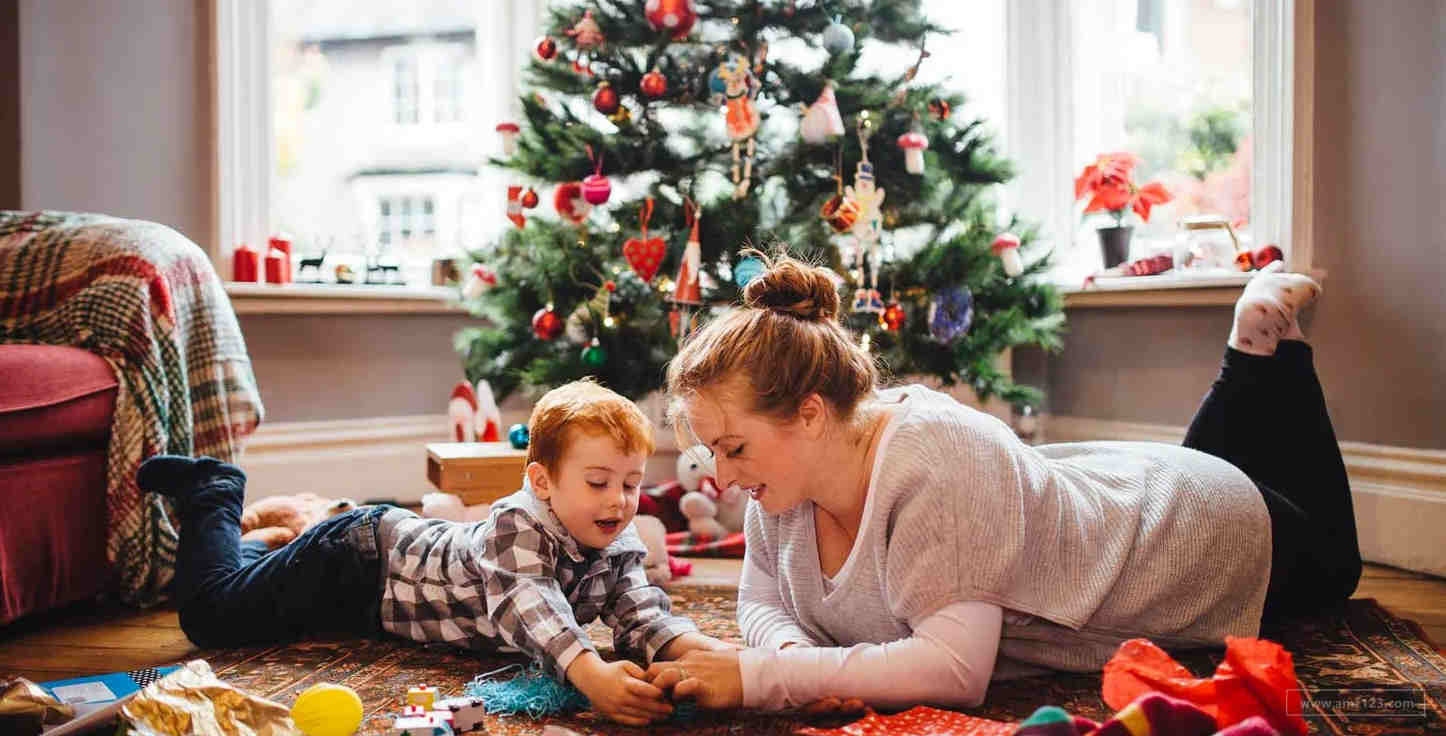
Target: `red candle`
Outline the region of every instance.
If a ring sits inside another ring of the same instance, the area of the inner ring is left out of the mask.
[[[268,253],[265,259],[265,275],[267,283],[284,284],[289,281],[289,268],[288,259],[285,252],[273,247]]]
[[[233,281],[240,282],[257,282],[259,277],[259,265],[260,257],[258,252],[250,248],[242,242],[233,252]]]
[[[292,244],[289,239],[281,235],[274,235],[269,240],[269,247],[281,251],[284,255],[284,268],[282,272],[285,280],[277,283],[291,283],[293,279],[292,276]]]

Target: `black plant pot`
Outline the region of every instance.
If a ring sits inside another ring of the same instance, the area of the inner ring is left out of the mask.
[[[1116,226],[1097,229],[1101,246],[1105,268],[1111,268],[1124,262],[1128,257],[1133,226]]]

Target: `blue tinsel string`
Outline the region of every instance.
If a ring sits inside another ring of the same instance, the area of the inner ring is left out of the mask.
[[[534,667],[524,669],[517,663],[477,676],[463,687],[466,695],[483,698],[486,712],[496,715],[515,715],[524,713],[534,719],[590,709],[590,700],[572,685],[559,682]],[[670,721],[690,721],[698,715],[696,705],[690,701],[676,703]],[[495,678],[515,668],[521,673],[506,680]]]

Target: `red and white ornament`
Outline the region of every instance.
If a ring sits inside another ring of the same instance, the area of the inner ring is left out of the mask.
[[[497,282],[497,276],[492,270],[483,264],[473,264],[468,278],[464,284],[462,290],[463,297],[470,300],[478,298],[485,292],[495,286]]]
[[[550,341],[557,338],[565,328],[564,321],[550,305],[535,312],[532,318],[531,324],[534,335],[541,340]]]
[[[520,198],[523,187],[517,186],[509,186],[506,214],[516,227],[521,228],[525,227],[526,219],[522,212],[522,208]]]
[[[580,182],[567,182],[558,186],[554,196],[554,206],[559,215],[569,222],[575,225],[580,224],[586,219],[591,210],[591,206],[584,197],[582,191],[582,186]]]
[[[647,197],[640,211],[640,227],[642,234],[641,238],[630,238],[623,244],[623,255],[631,267],[641,280],[647,283],[654,277],[660,266],[666,251],[665,241],[660,237],[648,238],[647,228],[654,206],[654,199]]]
[[[1000,257],[1006,274],[1011,278],[1019,276],[1023,269],[1022,263],[1018,250],[1020,243],[1019,237],[1012,233],[1002,233],[996,238],[991,247],[992,252]]]
[[[545,62],[553,60],[557,56],[558,50],[557,44],[555,40],[548,36],[541,36],[535,41],[534,48],[534,54],[540,60]]]
[[[679,267],[673,293],[668,300],[681,305],[696,305],[702,303],[700,281],[701,259],[701,247],[699,233],[701,213],[691,199],[685,199],[685,214],[691,229]]]
[[[655,99],[663,96],[667,90],[667,82],[666,77],[656,68],[643,76],[640,83],[640,92],[647,97]]]
[[[647,0],[645,7],[645,17],[654,30],[670,32],[672,40],[680,40],[685,38],[697,20],[697,13],[690,0]]]
[[[597,88],[593,98],[593,104],[596,110],[605,115],[612,115],[618,111],[621,103],[619,95],[609,82],[603,81]]]
[[[800,134],[804,141],[811,144],[822,144],[843,135],[845,131],[837,104],[832,81],[827,81],[817,100],[805,110],[800,125]]]
[[[920,130],[913,130],[898,137],[897,144],[905,153],[905,167],[908,173],[919,175],[924,173],[925,164],[923,152],[928,146],[928,140]]]
[[[507,121],[497,124],[496,131],[502,136],[502,148],[504,155],[511,156],[515,154],[517,149],[517,139],[520,132],[520,127],[514,122]]]

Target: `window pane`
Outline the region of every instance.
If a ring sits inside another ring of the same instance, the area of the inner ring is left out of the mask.
[[[456,256],[462,248],[480,248],[497,230],[475,227],[459,213],[436,211],[442,202],[489,202],[497,199],[495,191],[482,191],[477,165],[493,152],[496,111],[472,118],[461,100],[467,77],[477,67],[477,19],[492,3],[473,0],[430,0],[426,3],[398,3],[393,0],[270,0],[274,166],[271,194],[271,228],[289,233],[299,254],[317,254],[332,240],[322,275],[331,281],[337,264],[350,263],[357,272],[365,260],[383,254],[401,264],[408,284],[427,283],[431,258]]]
[[[1152,209],[1148,224],[1128,215],[1124,223],[1136,225],[1131,257],[1140,257],[1172,243],[1182,217],[1200,214],[1221,214],[1249,240],[1252,112],[1251,0],[1096,0],[1077,10],[1076,173],[1101,153],[1126,150],[1140,158],[1133,178],[1137,187],[1158,181],[1175,196],[1171,203]],[[1111,223],[1109,217],[1090,217],[1075,240],[1084,244],[1095,240],[1093,228]]]

